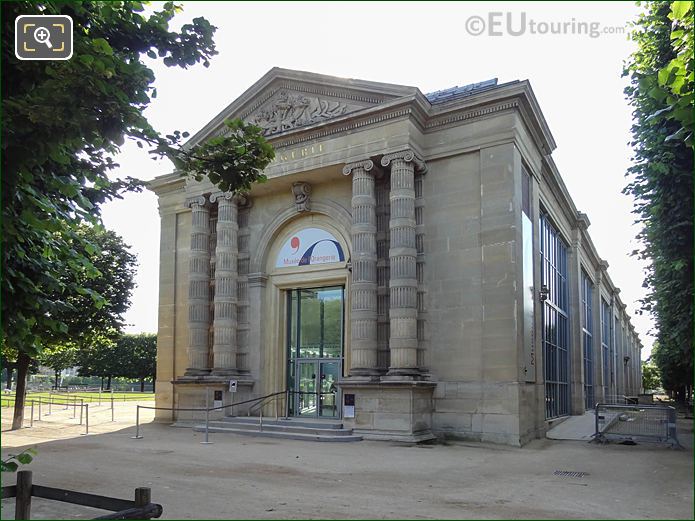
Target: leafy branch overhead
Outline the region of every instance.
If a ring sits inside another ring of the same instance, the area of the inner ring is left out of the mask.
[[[176,30],[171,27],[181,7],[172,2],[154,3],[146,9],[142,2],[128,0],[117,2],[52,0],[26,1],[2,2],[2,136],[2,283],[1,316],[3,352],[6,346],[18,353],[18,386],[22,384],[31,358],[69,333],[72,325],[66,318],[66,304],[86,295],[92,308],[104,307],[114,300],[88,281],[98,281],[103,274],[93,261],[92,253],[100,250],[93,237],[78,232],[82,225],[96,226],[100,221],[100,204],[121,197],[124,191],[140,191],[145,183],[132,178],[113,179],[117,155],[127,139],[147,144],[157,155],[171,157],[184,173],[201,179],[205,175],[224,190],[248,190],[253,182],[263,180],[262,170],[272,158],[272,151],[255,127],[238,122],[230,124],[228,135],[197,146],[182,146],[180,131],[164,138],[149,123],[144,112],[156,95],[154,72],[145,63],[144,58],[161,59],[166,66],[186,69],[199,63],[206,67],[217,53],[213,38],[216,28],[203,18],[195,18]],[[14,20],[19,15],[70,15],[74,21],[73,58],[65,61],[20,61],[14,54]],[[21,425],[22,398],[17,403],[13,425]]]
[[[176,133],[166,136],[166,141],[160,141],[151,154],[169,157],[181,173],[200,181],[206,178],[224,192],[244,192],[250,190],[253,183],[264,182],[266,178],[263,171],[274,158],[274,150],[264,137],[261,127],[246,123],[239,119],[226,120],[222,134],[190,147],[179,146],[182,138],[188,137],[187,133]]]
[[[624,92],[633,109],[632,144],[634,152],[633,165],[629,170],[629,183],[623,192],[634,196],[635,203],[634,211],[641,229],[638,237],[642,245],[637,254],[649,263],[644,283],[649,292],[643,302],[643,309],[654,316],[657,332],[657,342],[653,350],[653,358],[659,368],[664,388],[678,392],[682,400],[685,386],[692,386],[693,358],[693,105],[694,98],[693,43],[693,1],[658,1],[644,2],[644,9],[636,23],[631,37],[637,44],[637,50],[630,58],[623,73],[631,82]]]

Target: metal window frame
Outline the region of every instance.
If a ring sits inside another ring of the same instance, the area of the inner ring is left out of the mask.
[[[540,222],[540,252],[541,284],[548,288],[548,296],[543,303],[542,320],[542,339],[544,366],[545,414],[546,420],[569,415],[571,399],[570,378],[571,361],[570,324],[568,309],[569,298],[568,275],[568,246],[546,212],[541,209]]]

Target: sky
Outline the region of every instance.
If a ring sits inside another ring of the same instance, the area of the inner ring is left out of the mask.
[[[645,347],[641,358],[648,357],[653,340],[651,317],[637,314],[645,290],[642,286],[644,263],[629,254],[638,247],[631,199],[621,193],[632,154],[629,146],[631,111],[622,92],[628,80],[621,77],[624,62],[635,47],[628,37],[629,26],[640,10],[632,2],[524,3],[432,2],[370,3],[289,2],[285,3],[183,2],[184,11],[172,22],[175,28],[201,15],[218,28],[214,38],[219,52],[207,69],[199,65],[186,70],[165,67],[161,62],[145,59],[156,75],[157,97],[145,113],[150,121],[162,134],[177,130],[195,133],[274,66],[337,76],[418,87],[424,93],[494,78],[501,82],[529,79],[558,147],[552,154],[577,208],[590,216],[589,232],[600,256],[609,262],[609,275],[621,291],[621,298]],[[132,306],[125,316],[128,332],[157,332],[159,219],[155,194],[145,190],[103,206],[104,225],[120,234],[138,256],[139,264]],[[147,181],[172,171],[172,165],[166,160],[155,161],[132,143],[127,143],[118,157],[114,177],[130,175]]]

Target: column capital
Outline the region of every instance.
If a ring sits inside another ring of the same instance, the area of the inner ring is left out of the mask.
[[[380,162],[383,167],[388,167],[393,160],[400,159],[406,162],[414,162],[415,170],[423,174],[427,172],[427,166],[424,161],[416,152],[411,149],[407,149],[405,150],[384,155]]]
[[[347,176],[351,174],[354,169],[361,168],[368,172],[372,170],[374,166],[374,164],[372,160],[367,159],[367,160],[360,161],[346,164],[343,168],[342,173]]]
[[[197,206],[201,207],[205,206],[206,202],[206,198],[203,194],[198,196],[190,197],[185,200],[185,207],[190,208]]]
[[[214,204],[223,199],[230,201],[234,204],[241,206],[245,206],[250,205],[250,199],[247,195],[243,194],[236,193],[230,192],[214,192],[209,197],[210,202]]]

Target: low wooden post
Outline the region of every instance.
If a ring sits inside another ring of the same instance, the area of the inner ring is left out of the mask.
[[[135,507],[140,508],[144,507],[151,503],[151,489],[147,487],[140,487],[135,489]]]
[[[30,520],[32,484],[32,471],[21,471],[17,472],[15,520]]]

